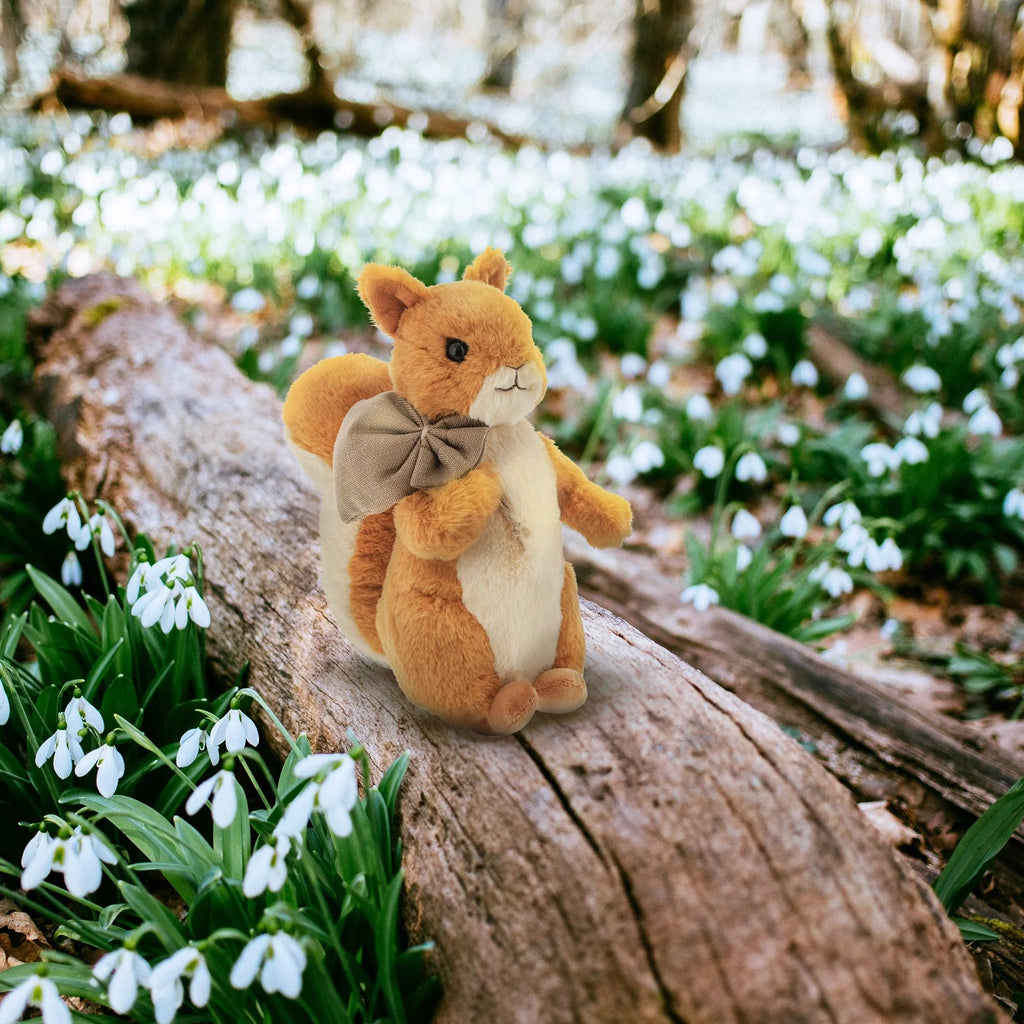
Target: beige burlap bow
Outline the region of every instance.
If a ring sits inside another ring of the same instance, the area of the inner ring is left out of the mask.
[[[479,464],[483,455],[488,429],[487,424],[463,415],[450,415],[432,422],[425,420],[410,403],[392,390],[354,404],[344,418],[336,440],[333,456],[333,470],[337,509],[343,521],[349,523],[391,508],[404,497],[418,490],[436,487],[464,475]]]

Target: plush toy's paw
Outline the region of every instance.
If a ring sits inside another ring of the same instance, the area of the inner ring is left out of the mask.
[[[580,531],[591,545],[598,548],[614,547],[623,543],[632,531],[632,508],[627,500],[593,485],[585,494],[580,495],[579,507],[574,510],[575,521],[567,520],[568,524]]]
[[[533,686],[523,680],[516,680],[504,685],[494,697],[487,715],[486,725],[490,732],[501,734],[509,734],[517,732],[529,722],[538,706],[538,696]]]
[[[537,711],[558,714],[574,711],[583,705],[587,698],[587,688],[583,675],[578,671],[567,668],[553,668],[542,673],[535,681],[534,686],[537,696]]]

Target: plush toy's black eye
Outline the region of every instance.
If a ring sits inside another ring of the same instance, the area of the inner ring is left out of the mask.
[[[462,340],[455,338],[446,338],[446,356],[449,360],[459,363],[465,360],[469,350],[468,345]]]

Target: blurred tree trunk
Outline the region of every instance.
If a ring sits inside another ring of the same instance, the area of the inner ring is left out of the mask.
[[[522,41],[526,11],[526,0],[487,0],[487,15],[489,39],[488,65],[480,84],[483,88],[509,92],[514,78],[517,61],[518,48]]]
[[[311,5],[305,0],[280,0],[280,6],[283,19],[295,29],[300,37],[309,71],[309,86],[310,90],[332,89],[333,85],[327,73],[326,67],[327,63],[315,37],[313,30]]]
[[[1003,133],[1013,142],[1018,158],[1024,158],[1021,124],[1024,119],[1024,26],[1020,20],[1022,0],[922,0],[929,10],[937,44],[942,48],[945,67],[945,93],[956,125],[969,124],[974,135],[984,139]]]
[[[136,0],[123,8],[130,30],[127,46],[128,71],[134,74],[197,86],[225,86],[233,22],[239,0]]]
[[[0,42],[4,63],[4,91],[8,91],[21,75],[18,59],[18,48],[24,36],[25,23],[20,0],[0,0]]]
[[[634,21],[635,33],[631,61],[631,78],[622,120],[634,135],[645,137],[664,150],[674,152],[680,150],[682,139],[680,117],[687,67],[686,47],[694,21],[693,0],[636,0]]]

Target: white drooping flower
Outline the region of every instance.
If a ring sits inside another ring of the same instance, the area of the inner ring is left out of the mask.
[[[824,514],[823,521],[826,526],[832,526],[839,525],[841,529],[845,530],[854,524],[859,522],[861,518],[861,512],[852,501],[844,501],[829,507]]]
[[[297,763],[294,771],[297,778],[312,779],[288,805],[275,831],[275,835],[296,837],[302,834],[312,813],[317,812],[323,813],[328,826],[334,835],[345,838],[352,829],[350,813],[358,797],[355,761],[347,754],[313,754],[304,758]]]
[[[691,395],[687,401],[685,407],[685,414],[691,421],[698,422],[705,422],[711,419],[713,415],[713,410],[711,404],[705,394],[697,392]]]
[[[833,598],[837,598],[844,594],[852,592],[853,588],[853,581],[850,575],[840,567],[826,565],[825,570],[820,577],[820,583],[823,589]]]
[[[64,716],[67,730],[73,735],[79,736],[82,730],[88,727],[94,729],[98,734],[102,734],[104,727],[104,721],[101,713],[84,697],[77,693],[69,701],[64,710]]]
[[[22,425],[19,419],[14,419],[8,426],[0,437],[0,453],[11,455],[17,455],[22,448],[24,435]]]
[[[857,402],[866,398],[870,392],[870,388],[867,380],[860,372],[855,371],[849,375],[844,385],[843,392],[843,397],[847,400],[853,402]]]
[[[768,347],[766,340],[762,334],[757,331],[748,335],[742,342],[742,347],[745,353],[752,359],[760,359],[767,355]]]
[[[999,437],[1002,432],[1002,422],[997,413],[988,405],[983,405],[972,414],[968,422],[968,432],[973,435]]]
[[[736,549],[736,568],[738,572],[742,572],[746,570],[752,562],[753,556],[752,550],[745,544],[740,543]]]
[[[98,512],[90,517],[87,524],[82,525],[74,546],[80,551],[85,550],[89,545],[94,537],[98,538],[101,550],[107,557],[113,557],[115,550],[115,538],[109,522],[105,514]]]
[[[740,508],[735,514],[732,522],[731,531],[734,538],[741,541],[755,539],[761,535],[761,527],[759,522],[748,510]]]
[[[82,528],[81,517],[76,503],[71,497],[64,497],[45,514],[42,526],[43,533],[52,534],[62,528],[66,529],[69,539],[74,543],[77,539]]]
[[[612,412],[616,419],[631,423],[639,423],[643,417],[644,407],[641,389],[635,384],[629,384],[616,394],[612,402]]]
[[[737,352],[724,357],[717,365],[715,369],[715,375],[721,384],[725,394],[734,395],[739,392],[744,382],[753,369],[750,359],[743,353]]]
[[[898,467],[899,459],[889,445],[883,442],[872,442],[861,449],[860,456],[867,465],[868,474],[872,477],[881,477],[891,469]]]
[[[720,596],[714,588],[704,583],[700,583],[686,588],[682,593],[680,597],[681,602],[685,604],[692,604],[695,610],[703,612],[713,605],[720,604]]]
[[[784,536],[795,539],[801,539],[806,536],[809,524],[806,515],[800,505],[793,504],[782,517],[779,525],[780,533]]]
[[[81,586],[83,579],[83,574],[81,565],[76,552],[74,549],[70,549],[62,562],[60,574],[61,580],[65,587],[74,587]]]
[[[199,726],[188,730],[181,736],[175,762],[178,767],[187,767],[193,763],[201,750],[208,750],[211,762],[216,765],[219,761],[219,751],[215,748],[209,749],[207,731]]]
[[[941,427],[942,407],[938,402],[931,402],[925,408],[912,412],[905,421],[904,430],[907,435],[914,436],[922,436],[933,439],[938,436]]]
[[[248,862],[243,880],[243,894],[250,899],[266,891],[279,892],[287,878],[286,858],[292,847],[292,838],[285,833],[278,834],[275,829],[274,843],[265,843],[253,853]]]
[[[149,985],[157,1024],[170,1024],[184,1000],[184,989],[183,980],[189,980],[189,999],[197,1009],[206,1006],[210,998],[212,978],[203,953],[195,946],[187,945],[153,968],[149,980]]]
[[[261,933],[247,943],[230,973],[230,984],[237,989],[247,989],[258,976],[262,987],[268,993],[278,992],[288,998],[297,998],[302,988],[302,977],[307,961],[304,949],[298,941],[284,932],[278,932],[273,935]]]
[[[966,395],[961,406],[966,414],[971,414],[989,405],[989,399],[987,393],[981,388],[975,388]]]
[[[927,462],[929,458],[928,448],[918,438],[911,436],[906,436],[897,442],[893,450],[896,456],[902,464],[913,465]]]
[[[157,624],[166,635],[174,628],[184,629],[190,619],[201,628],[207,628],[211,621],[208,607],[196,588],[189,559],[186,555],[180,554],[161,559],[155,563],[139,562],[126,587],[126,598],[132,609],[132,614],[138,617],[142,626],[147,628]]]
[[[754,452],[747,452],[738,459],[735,471],[736,479],[743,482],[749,481],[759,483],[764,481],[767,477],[767,468],[761,456]]]
[[[93,833],[83,833],[81,826],[76,826],[70,834],[54,838],[40,831],[28,844],[22,857],[21,887],[27,891],[36,887],[54,870],[63,873],[66,886],[73,895],[83,898],[98,889],[102,880],[102,863],[116,864],[115,854]]]
[[[635,470],[639,473],[646,473],[664,465],[665,457],[661,448],[654,442],[648,439],[644,439],[638,443],[630,454],[630,460]]]
[[[1004,498],[1002,506],[1003,515],[1007,517],[1016,517],[1024,520],[1024,487],[1019,486],[1008,491]],[[6,720],[2,716],[2,706],[0,706],[0,725]]]
[[[219,747],[223,744],[228,753],[238,753],[248,744],[254,747],[258,746],[259,734],[255,722],[238,708],[232,708],[211,727],[206,745],[213,763],[217,763],[219,756]]]
[[[776,434],[781,444],[787,447],[791,447],[795,445],[799,442],[801,435],[800,429],[796,424],[790,423],[781,423],[776,430]]]
[[[66,1003],[62,1000],[54,982],[43,975],[35,974],[25,979],[9,991],[0,1003],[0,1024],[11,1024],[22,1019],[24,1011],[29,1007],[36,1008],[41,1010],[43,1024],[71,1024],[71,1013]]]
[[[624,486],[632,482],[637,477],[637,471],[632,462],[631,457],[620,452],[610,456],[604,466],[604,472],[611,481],[620,486]]]
[[[864,555],[864,565],[869,571],[877,573],[892,570],[898,570],[902,565],[902,553],[896,544],[893,538],[887,538],[880,545],[872,539],[867,542]]]
[[[810,360],[802,359],[797,362],[794,366],[791,375],[792,385],[812,388],[816,387],[819,381],[819,375],[816,367]]]
[[[0,726],[5,725],[9,719],[10,715],[10,703],[2,677],[0,677]]]
[[[918,394],[924,394],[938,392],[941,387],[941,379],[938,373],[934,369],[923,364],[915,364],[908,368],[902,375],[902,380],[906,387]]]
[[[115,793],[119,781],[125,773],[125,764],[122,755],[113,744],[105,744],[84,754],[75,767],[75,776],[82,777],[97,766],[96,782],[98,792],[105,797],[109,797]]]
[[[54,770],[59,778],[65,779],[70,776],[73,766],[85,755],[77,734],[70,732],[62,715],[58,717],[58,729],[40,745],[35,756],[35,763],[39,768],[52,757]]]
[[[837,549],[847,554],[847,563],[854,568],[863,565],[868,544],[873,543],[867,530],[860,522],[854,522],[842,530],[836,542]]]
[[[708,478],[713,479],[720,475],[725,463],[725,457],[722,449],[715,445],[707,445],[698,450],[693,457],[693,467]]]
[[[98,960],[92,970],[93,977],[99,982],[107,984],[107,996],[111,1009],[120,1014],[126,1014],[132,1007],[138,997],[139,989],[148,987],[151,975],[151,967],[135,950],[124,947],[107,953]]]
[[[646,372],[648,368],[646,359],[642,356],[636,353],[625,353],[620,360],[620,371],[624,379],[628,380],[636,378],[640,376]]]
[[[237,812],[237,784],[232,773],[225,770],[221,770],[198,785],[189,797],[185,806],[186,813],[194,816],[208,799],[212,799],[212,814],[215,824],[222,829],[228,828],[234,820]]]

